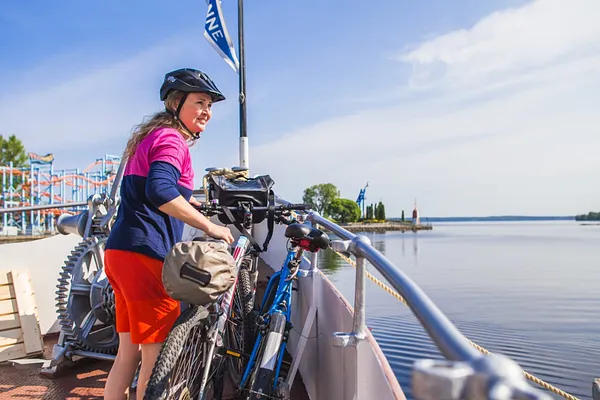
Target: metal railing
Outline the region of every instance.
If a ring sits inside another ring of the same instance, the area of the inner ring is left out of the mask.
[[[70,208],[80,207],[88,205],[88,201],[83,201],[79,202],[73,202],[50,204],[40,205],[26,206],[10,207],[4,208],[0,208],[0,214],[9,213],[13,213],[25,211],[33,211],[49,209]]]
[[[483,355],[470,345],[469,341],[420,288],[396,266],[372,246],[368,238],[362,235],[355,235],[311,210],[308,214],[307,220],[332,232],[342,240],[332,240],[332,247],[334,251],[353,254],[356,258],[356,272],[353,333],[335,333],[334,344],[338,346],[355,345],[363,339],[366,333],[365,316],[365,260],[370,262],[404,298],[411,309],[447,361],[423,359],[413,362],[412,391],[415,398],[419,400],[450,399],[505,399],[550,400],[551,396],[530,385],[518,364],[508,357],[499,354]],[[278,202],[287,203],[285,200],[278,198]]]

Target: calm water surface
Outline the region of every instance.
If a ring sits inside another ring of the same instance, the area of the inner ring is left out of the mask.
[[[433,301],[468,338],[491,351],[508,355],[520,364],[525,370],[581,399],[591,399],[591,381],[600,375],[600,225],[584,226],[576,222],[436,223],[433,231],[377,234],[366,233],[373,245],[422,288]],[[408,398],[412,398],[410,387],[411,362],[422,357],[442,359],[440,353],[407,307],[367,279],[367,322],[385,354]],[[321,268],[352,303],[354,287],[354,269],[331,252],[321,254]],[[371,264],[367,264],[368,271],[383,279]]]

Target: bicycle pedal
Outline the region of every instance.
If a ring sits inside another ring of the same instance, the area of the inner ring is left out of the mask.
[[[220,347],[218,351],[218,354],[224,356],[230,356],[235,358],[239,358],[246,357],[246,355],[242,352],[241,352],[236,349],[229,348],[225,347]]]

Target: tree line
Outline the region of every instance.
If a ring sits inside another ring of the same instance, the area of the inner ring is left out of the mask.
[[[378,220],[384,220],[386,219],[385,208],[384,204],[380,201],[379,203],[375,204],[368,205],[366,208],[366,219],[371,220],[375,219]]]
[[[14,168],[20,168],[26,166],[29,159],[25,148],[22,142],[14,134],[5,139],[1,133],[0,135],[0,166],[8,166],[12,162]]]
[[[589,212],[588,214],[584,214],[578,215],[575,216],[575,220],[580,221],[599,221],[600,219],[600,212]]]
[[[339,191],[335,185],[330,183],[314,185],[305,189],[303,196],[303,202],[311,206],[311,208],[326,218],[329,218],[342,223],[349,223],[364,220],[385,220],[385,207],[382,202],[375,204],[367,205],[365,212],[365,219],[362,215],[362,211],[356,202],[350,199],[342,198]]]

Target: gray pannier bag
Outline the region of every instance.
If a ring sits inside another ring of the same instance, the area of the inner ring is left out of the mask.
[[[236,269],[234,259],[228,250],[228,246],[224,241],[203,237],[188,241],[180,242],[174,245],[166,256],[163,264],[162,279],[165,290],[171,298],[190,304],[198,306],[203,306],[214,302],[234,284]]]

